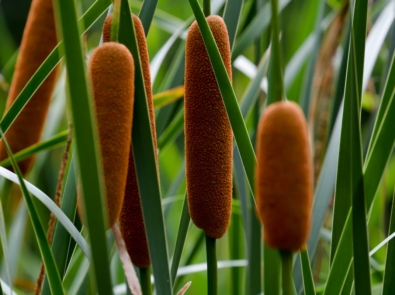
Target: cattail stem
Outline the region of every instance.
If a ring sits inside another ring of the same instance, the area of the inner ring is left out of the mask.
[[[217,268],[216,247],[216,239],[211,237],[206,234],[206,244],[207,262],[207,266],[208,288],[208,295],[216,295],[217,293]]]
[[[140,278],[140,283],[143,295],[150,295],[152,294],[151,283],[150,268],[148,267],[146,268],[139,268]]]
[[[271,81],[268,94],[269,98],[269,103],[283,100],[285,99],[284,92],[284,86],[282,70],[281,50],[279,38],[279,27],[278,4],[278,0],[271,0],[272,13],[271,26],[272,30],[271,37],[272,42],[271,43],[271,56],[269,72],[269,77]]]
[[[293,282],[292,279],[292,262],[293,264],[292,257],[293,255],[291,251],[281,251],[282,265],[282,290],[283,290],[282,294],[285,295],[291,295],[293,294],[292,290],[292,286]]]
[[[203,10],[205,17],[209,16],[211,13],[211,8],[210,4],[211,6],[210,0],[203,0]]]
[[[120,0],[114,0],[113,3],[113,14],[111,26],[111,32],[110,41],[114,42],[118,42],[118,36],[119,26],[121,2]]]

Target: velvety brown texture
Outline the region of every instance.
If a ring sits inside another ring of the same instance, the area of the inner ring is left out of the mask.
[[[303,248],[308,238],[310,229],[313,188],[312,164],[307,125],[303,112],[295,102],[277,102],[269,106],[265,111],[259,123],[259,127],[256,148],[258,164],[255,171],[256,199],[258,212],[264,227],[264,240],[271,247],[283,250],[297,251]]]
[[[33,0],[31,6],[24,32],[14,75],[6,105],[6,109],[8,110],[26,84],[57,44],[56,32],[52,0]],[[14,154],[30,146],[39,142],[42,133],[58,71],[57,66],[39,88],[18,116],[6,133],[6,138]],[[33,164],[34,157],[31,157],[18,163],[23,175],[27,173]],[[0,161],[8,157],[3,141],[0,141]]]
[[[119,220],[120,230],[126,245],[129,254],[134,265],[140,268],[146,268],[151,264],[150,259],[140,199],[134,163],[133,153],[130,150],[129,166],[125,196],[121,214]],[[150,117],[153,142],[156,150],[157,144],[154,107],[153,103],[149,59],[147,45],[143,27],[141,21],[137,16],[133,15],[133,20],[138,44],[139,48],[140,60],[142,67],[146,92],[147,102]],[[109,15],[106,19],[103,28],[103,39],[105,43],[110,38],[112,15]]]
[[[230,222],[232,198],[232,130],[208,55],[198,25],[194,21],[189,30],[186,42],[185,89],[185,143],[187,192],[189,209],[191,217],[196,226],[202,229],[212,238],[221,238],[226,232]],[[220,52],[229,76],[232,80],[230,46],[226,26],[222,18],[218,16],[208,16],[207,20],[211,29]]]
[[[131,136],[134,96],[134,63],[132,55],[124,45],[112,42],[108,42],[95,49],[92,55],[89,70],[93,88],[95,107],[99,136],[107,199],[107,203],[109,218],[109,228],[114,225],[120,214],[124,197],[124,190],[126,183]]]

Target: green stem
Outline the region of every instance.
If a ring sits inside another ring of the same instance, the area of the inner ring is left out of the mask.
[[[293,264],[292,257],[293,255],[291,251],[281,251],[282,265],[282,283],[283,295],[291,295],[293,294],[292,287],[293,282],[292,279],[292,268]]]
[[[113,15],[111,27],[111,31],[110,40],[113,42],[118,42],[118,35],[119,27],[121,2],[120,0],[114,0],[113,3]]]
[[[279,27],[278,4],[278,0],[271,0],[272,14],[272,18],[271,25],[272,29],[271,40],[271,57],[269,71],[269,79],[271,80],[269,83],[268,104],[285,99],[284,92],[284,86],[282,70],[281,50],[279,38]]]
[[[203,10],[205,17],[208,17],[211,13],[211,11],[210,0],[203,0]]]
[[[217,239],[209,237],[206,233],[206,244],[207,262],[207,266],[208,288],[208,295],[216,295],[217,293],[217,268],[216,247],[216,240]]]
[[[139,268],[140,278],[140,283],[143,295],[150,295],[152,294],[151,283],[151,279],[150,274],[149,267],[145,268]]]

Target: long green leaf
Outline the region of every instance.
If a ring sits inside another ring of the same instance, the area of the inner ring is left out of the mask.
[[[112,294],[112,289],[108,253],[105,234],[107,225],[106,212],[104,207],[105,201],[105,193],[102,172],[101,160],[99,154],[96,124],[93,112],[93,101],[88,86],[79,25],[77,21],[77,11],[74,1],[67,1],[57,0],[55,3],[57,14],[57,24],[64,41],[63,48],[65,54],[70,102],[72,113],[76,142],[76,149],[78,157],[84,213],[84,218],[89,231],[89,236],[92,254],[92,266],[94,277],[94,285],[99,294]]]
[[[234,59],[238,56],[261,35],[262,31],[268,27],[270,23],[271,15],[271,5],[268,0],[267,3],[254,18],[249,25],[237,39],[232,53],[232,59]],[[289,4],[290,0],[280,0],[279,7],[279,13]]]
[[[156,8],[158,1],[159,0],[144,0],[143,5],[139,14],[139,17],[141,20],[144,30],[146,37],[148,34],[149,30]]]
[[[302,264],[303,279],[304,285],[304,289],[305,295],[316,295],[315,291],[314,282],[312,275],[308,253],[306,250],[302,250],[300,253]]]
[[[159,294],[172,294],[172,284],[169,267],[167,246],[161,201],[161,195],[157,173],[157,167],[155,157],[156,149],[153,144],[150,120],[149,116],[143,75],[136,38],[129,5],[127,0],[122,0],[119,38],[119,42],[124,44],[131,52],[134,58],[135,70],[135,99],[132,136],[133,148],[139,191],[143,208],[143,212],[149,247],[155,280],[156,289]]]
[[[195,0],[189,0],[190,4],[192,8],[204,40],[217,81],[227,112],[232,128],[236,142],[239,148],[245,172],[249,181],[251,193],[253,194],[253,189],[252,185],[254,176],[253,173],[256,162],[256,157],[239,107],[237,100],[218,49],[213,36],[202,11],[199,3]]]
[[[67,140],[68,134],[68,129],[57,134],[51,138],[47,140],[38,143],[24,149],[20,151],[13,156],[16,161],[20,161],[25,159],[39,152],[44,151],[45,151],[56,148],[65,144]],[[10,159],[7,158],[0,162],[0,166],[9,166],[10,164]]]
[[[24,183],[30,193],[34,196],[41,202],[56,216],[59,221],[67,230],[79,245],[84,252],[86,256],[90,259],[90,252],[89,247],[86,242],[84,238],[83,238],[70,220],[59,207],[55,204],[53,200],[46,195],[40,190],[29,182],[25,181]],[[19,179],[18,179],[17,175],[10,171],[0,166],[0,175],[17,184],[20,185]]]
[[[395,293],[395,280],[393,279],[395,274],[395,266],[393,262],[395,258],[395,241],[393,238],[388,244],[386,258],[384,277],[383,284],[383,291],[382,295],[390,295]],[[392,201],[392,205],[389,230],[389,235],[395,232],[395,193]]]
[[[242,8],[243,2],[242,0],[228,0],[226,3],[225,9],[223,17],[224,21],[227,26],[230,44],[231,50],[232,50],[235,40],[237,29]]]
[[[0,237],[3,255],[3,257],[5,268],[7,275],[5,276],[6,280],[5,282],[12,288],[12,282],[9,269],[9,256],[7,238],[6,232],[6,228],[3,210],[3,206],[1,200],[0,203]]]
[[[21,186],[21,190],[28,209],[29,214],[40,251],[45,267],[47,271],[50,288],[53,294],[64,294],[63,289],[58,270],[55,263],[52,253],[47,240],[45,232],[42,226],[38,215],[32,199],[27,189],[21,173],[19,168],[16,162],[13,158],[11,150],[6,139],[3,132],[0,127],[0,132],[4,145],[9,156],[14,170],[15,171]]]
[[[180,222],[178,229],[176,244],[172,260],[171,269],[171,276],[173,284],[174,285],[175,283],[177,272],[179,265],[186,238],[190,224],[190,216],[189,212],[187,199],[187,195],[185,194],[184,202]]]
[[[77,184],[75,172],[76,168],[76,158],[74,154],[73,154],[63,193],[62,198],[61,209],[64,213],[70,220],[74,220],[77,204]],[[65,227],[58,222],[55,228],[52,245],[52,249],[55,261],[59,270],[61,278],[63,278],[66,270],[67,257],[70,245],[70,235]],[[49,287],[47,278],[45,278],[43,286],[42,294],[44,295],[49,294]]]
[[[369,254],[366,221],[366,211],[363,176],[362,159],[361,131],[360,126],[360,112],[363,72],[366,28],[367,12],[367,1],[355,1],[354,12],[352,24],[351,40],[349,52],[349,60],[347,72],[343,120],[342,127],[338,172],[336,186],[334,215],[332,237],[332,249],[331,247],[332,258],[338,247],[340,236],[350,208],[352,206],[353,251],[354,263],[355,289],[357,294],[371,294]]]

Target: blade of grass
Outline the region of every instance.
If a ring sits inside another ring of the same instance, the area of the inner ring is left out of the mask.
[[[146,36],[147,36],[149,31],[156,8],[158,1],[159,0],[144,0],[142,7],[139,14],[139,17],[142,23],[144,30]]]
[[[271,103],[280,101],[285,100],[283,75],[282,70],[283,66],[282,62],[280,42],[280,35],[278,8],[278,0],[271,0],[272,15],[271,16],[271,52],[269,65],[268,82],[268,93],[266,101],[266,105],[270,105]]]
[[[242,9],[243,1],[241,0],[228,0],[226,3],[223,17],[224,21],[227,26],[229,38],[230,45],[231,51],[232,49],[236,38],[236,34]]]
[[[182,108],[177,114],[169,125],[160,137],[159,136],[158,143],[158,149],[161,150],[166,147],[167,144],[173,142],[174,139],[180,134],[183,129],[184,125],[184,108]]]
[[[68,133],[68,129],[57,134],[48,140],[42,141],[27,148],[23,150],[22,150],[14,155],[14,158],[17,162],[25,159],[39,152],[43,151],[47,151],[61,146],[66,144]],[[0,166],[9,166],[11,163],[9,158],[7,158],[0,162]]]
[[[388,244],[386,258],[384,277],[383,284],[383,290],[382,295],[389,295],[395,293],[395,280],[393,279],[395,272],[395,266],[393,262],[395,258],[395,241],[393,238]],[[392,204],[390,221],[389,230],[389,235],[395,232],[395,193],[392,199]]]
[[[33,228],[44,264],[47,271],[50,288],[53,294],[64,294],[63,288],[57,268],[51,251],[47,240],[45,232],[42,226],[38,215],[32,199],[27,189],[18,166],[13,158],[11,150],[6,139],[3,132],[0,127],[0,132],[4,145],[11,160],[12,165],[20,183],[23,196],[28,209],[29,214],[33,227]]]
[[[62,199],[61,209],[64,213],[70,220],[74,220],[77,204],[77,186],[76,175],[75,170],[77,169],[76,164],[76,158],[74,153],[73,153],[69,170],[65,184],[65,187],[63,192]],[[60,275],[63,280],[64,274],[65,276],[67,258],[70,245],[70,235],[67,231],[65,227],[58,222],[55,228],[53,241],[52,245],[52,249],[55,261],[59,270]],[[45,295],[50,294],[50,292],[47,278],[45,278],[43,288],[42,294]]]
[[[370,272],[370,267],[368,251],[368,242],[366,222],[366,210],[364,189],[362,155],[360,120],[360,111],[362,86],[364,63],[364,56],[367,14],[367,1],[359,1],[355,3],[352,23],[351,38],[346,83],[344,109],[340,147],[338,172],[336,186],[332,238],[331,256],[332,258],[337,249],[339,242],[340,236],[350,208],[352,205],[352,232],[353,246],[355,289],[357,294],[365,293],[369,295],[371,291]]]
[[[304,290],[305,295],[316,295],[315,290],[311,267],[310,266],[310,262],[309,258],[308,253],[306,250],[302,250],[300,253],[302,269],[303,276]]]
[[[269,26],[271,17],[271,5],[268,0],[267,2],[259,12],[254,18],[249,25],[237,39],[232,53],[232,61],[238,56],[260,36],[263,31]],[[281,0],[279,4],[279,13],[289,4],[290,0]]]
[[[64,213],[53,201],[53,200],[46,195],[40,190],[29,182],[25,181],[24,184],[27,187],[28,191],[40,201],[51,211],[67,230],[79,245],[84,252],[86,256],[90,259],[90,252],[89,247],[86,242],[84,238],[83,238],[70,220]],[[10,171],[0,166],[0,175],[17,184],[21,185],[17,175]]]
[[[180,262],[181,256],[185,243],[186,238],[190,224],[190,218],[187,199],[186,193],[185,195],[184,201],[180,223],[178,229],[177,239],[176,240],[176,244],[172,260],[171,267],[171,278],[174,286],[175,284],[177,272]]]
[[[8,258],[9,264],[9,269],[11,280],[13,283],[16,276],[18,267],[17,268],[19,258],[21,253],[22,243],[26,226],[27,216],[26,205],[22,202],[20,202],[16,215],[13,220],[11,227],[10,227],[8,240],[9,244],[8,248],[13,250],[9,254]],[[4,263],[2,263],[1,274],[2,278],[6,277],[6,267]]]
[[[5,281],[12,289],[12,282],[9,269],[9,255],[7,239],[6,228],[3,210],[3,206],[1,200],[0,203],[0,236],[2,249],[3,255],[4,264],[6,272],[6,277],[5,275],[6,281]]]
[[[321,23],[324,16],[326,1],[321,0],[317,8],[315,26],[313,34],[314,38],[313,47],[309,63],[304,77],[303,86],[299,99],[299,103],[302,108],[304,113],[306,117],[308,116],[313,80],[316,64],[320,48],[322,37]]]
[[[29,100],[45,79],[52,71],[64,55],[63,51],[58,50],[63,46],[63,41],[61,41],[42,64],[23,89],[0,122],[1,129],[6,133],[8,129],[17,116],[22,110]],[[99,0],[94,3],[78,21],[78,26],[85,26],[84,34],[97,19],[101,16],[111,3],[111,0]]]
[[[164,295],[172,293],[172,283],[170,275],[166,237],[161,202],[161,195],[157,173],[156,156],[155,158],[156,149],[153,144],[150,120],[148,110],[145,88],[138,47],[136,39],[129,5],[127,0],[122,0],[119,39],[131,52],[134,59],[135,69],[135,99],[132,136],[133,148],[139,191],[143,208],[143,213],[147,235],[150,255],[152,263],[155,282],[157,292]]]
[[[253,173],[256,162],[256,158],[243,118],[239,108],[237,100],[219,52],[211,31],[204,16],[199,3],[195,0],[189,0],[190,4],[192,8],[204,40],[217,81],[227,112],[232,128],[236,142],[240,151],[245,172],[249,181],[251,193],[253,196],[253,187],[251,186],[254,177]]]
[[[111,294],[112,290],[108,253],[105,233],[107,225],[107,217],[104,210],[105,196],[104,184],[102,174],[101,160],[99,156],[98,142],[96,124],[93,112],[93,103],[87,79],[80,35],[79,23],[77,21],[77,11],[74,1],[63,1],[57,0],[55,2],[58,30],[63,37],[64,41],[63,48],[65,56],[67,71],[69,96],[73,119],[76,142],[76,148],[80,174],[83,205],[85,221],[89,231],[89,238],[91,246],[92,258],[91,262],[96,290],[101,294]]]

